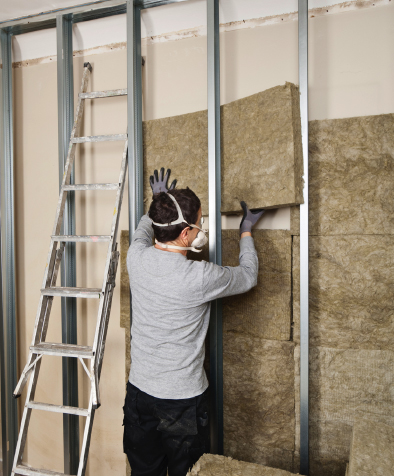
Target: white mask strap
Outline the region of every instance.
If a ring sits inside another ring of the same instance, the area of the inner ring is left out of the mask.
[[[151,222],[156,226],[161,226],[161,227],[174,225],[179,224],[184,222],[190,226],[195,226],[193,225],[189,225],[184,218],[180,207],[176,200],[171,194],[167,193],[168,196],[172,199],[175,204],[176,208],[178,212],[178,219],[170,223],[162,224],[154,222]]]
[[[161,247],[167,249],[174,249],[187,250],[191,250],[195,252],[200,252],[203,250],[192,247],[184,247],[173,245],[169,245],[159,242],[155,239],[155,243],[159,245]]]

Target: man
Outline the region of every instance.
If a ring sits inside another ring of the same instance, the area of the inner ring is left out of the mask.
[[[215,299],[249,291],[257,283],[258,261],[251,232],[252,227],[265,211],[250,212],[245,203],[241,202],[244,212],[240,228],[240,265],[236,267],[224,267],[203,261],[187,260],[186,255],[188,250],[196,251],[207,241],[202,226],[202,213],[200,199],[189,189],[175,189],[175,181],[167,188],[170,170],[165,175],[162,167],[159,177],[156,170],[151,179],[153,198],[148,215],[143,216],[134,235],[127,256],[127,264],[132,298],[131,367],[124,409],[124,449],[132,469],[132,476],[167,476],[185,476],[188,470],[202,455],[210,450],[209,433],[209,407],[208,382],[203,366],[205,351],[204,343],[209,324],[210,302]],[[153,236],[157,243],[152,246]]]

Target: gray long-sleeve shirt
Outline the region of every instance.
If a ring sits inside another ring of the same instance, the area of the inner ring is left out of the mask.
[[[172,399],[192,398],[204,392],[208,386],[208,382],[203,365],[205,354],[205,339],[209,323],[211,300],[245,292],[257,284],[258,260],[252,237],[245,237],[240,240],[240,265],[236,267],[225,267],[203,261],[191,261],[181,254],[160,250],[152,246],[153,232],[150,218],[145,214],[141,220],[132,240],[127,257],[127,266],[132,294],[131,365],[129,381],[145,393],[159,398]]]

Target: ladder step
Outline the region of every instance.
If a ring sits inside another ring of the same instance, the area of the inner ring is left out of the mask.
[[[72,143],[81,143],[92,142],[113,141],[125,141],[127,138],[127,134],[115,134],[111,135],[89,136],[81,137],[77,137],[72,139]]]
[[[69,357],[75,357],[90,358],[94,356],[92,347],[88,346],[82,346],[71,344],[44,342],[45,343],[40,343],[34,346],[30,346],[30,351],[37,354],[50,355],[64,356]]]
[[[41,410],[46,411],[66,414],[70,414],[88,417],[89,413],[87,409],[75,407],[67,406],[62,406],[51,404],[37,402],[31,401],[26,406],[31,409]]]
[[[102,294],[102,288],[90,288],[68,287],[49,287],[41,290],[42,295],[49,296],[73,297],[88,298],[101,298]]]
[[[100,184],[86,184],[70,185],[66,185],[63,187],[63,191],[75,191],[96,190],[116,190],[119,188],[119,184],[115,183],[104,183]]]
[[[84,93],[79,93],[79,97],[83,99],[86,99],[91,98],[89,99],[99,98],[110,97],[127,95],[127,88],[125,89],[118,89],[114,90],[100,91]]]
[[[52,235],[52,239],[53,241],[62,242],[109,242],[111,239],[111,235]]]
[[[14,471],[16,475],[33,476],[70,476],[63,473],[61,473],[48,470],[34,468],[23,465],[17,465]]]

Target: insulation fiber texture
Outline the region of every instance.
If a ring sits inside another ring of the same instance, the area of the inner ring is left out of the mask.
[[[310,121],[309,126],[309,205],[310,235],[360,234],[394,234],[394,190],[392,185],[394,181],[394,114],[381,115],[318,121]],[[299,208],[295,207],[291,212],[291,226],[292,234],[299,235]]]
[[[246,293],[223,299],[223,332],[234,332],[255,337],[260,337],[265,339],[290,340],[291,318],[291,236],[288,231],[280,230],[253,230],[253,236],[259,260],[258,284],[253,289]],[[224,266],[239,266],[239,230],[222,230],[222,262]]]
[[[394,427],[371,420],[357,420],[354,425],[349,465],[347,472],[348,476],[368,476],[372,475],[381,476],[385,476],[393,474],[394,462],[394,454],[393,450],[394,444]]]
[[[392,236],[369,235],[345,236],[311,236],[309,241],[310,271],[310,319],[309,328],[311,345],[340,348],[381,349],[394,350],[394,241]],[[299,237],[294,237],[293,268],[293,294],[294,340],[299,343]]]
[[[394,114],[381,115],[319,121],[310,121],[309,126],[309,173],[310,235],[362,234],[394,234]]]
[[[283,470],[271,468],[255,464],[235,460],[229,457],[210,454],[204,454],[188,473],[186,476],[290,476],[293,474]]]
[[[226,331],[223,336],[224,419],[224,454],[245,461],[292,470],[295,431],[294,410],[294,346],[292,342],[268,340]]]
[[[310,449],[311,459],[317,463],[327,462],[331,467],[331,472],[335,466],[339,471],[327,474],[343,474],[349,457],[352,430],[354,423],[361,416],[376,422],[394,424],[394,394],[392,390],[394,383],[394,352],[382,350],[334,349],[319,347],[310,349]],[[299,396],[295,408],[299,409]],[[320,471],[314,471],[313,474],[324,474]]]
[[[129,280],[126,262],[127,254],[129,246],[129,230],[122,230],[120,234],[120,327],[125,329],[125,382],[127,383],[129,375],[131,362],[131,356],[130,352],[131,348],[130,321],[130,289]],[[130,476],[131,470],[128,460],[126,458],[126,476]]]
[[[125,380],[127,383],[129,374],[131,362],[130,349],[130,288],[129,279],[126,262],[127,254],[129,246],[129,234],[128,230],[122,230],[120,236],[120,327],[125,329],[125,360],[126,364],[125,371]]]
[[[239,201],[244,199],[250,208],[275,208],[302,203],[303,169],[299,101],[299,90],[293,83],[284,84],[222,106],[221,113],[222,213],[232,213],[241,212]],[[208,213],[208,155],[207,110],[193,113],[148,121],[143,123],[144,145],[144,187],[145,209],[148,209],[151,196],[149,177],[156,168],[169,167],[178,181],[178,188],[190,187],[202,201],[203,215]]]

